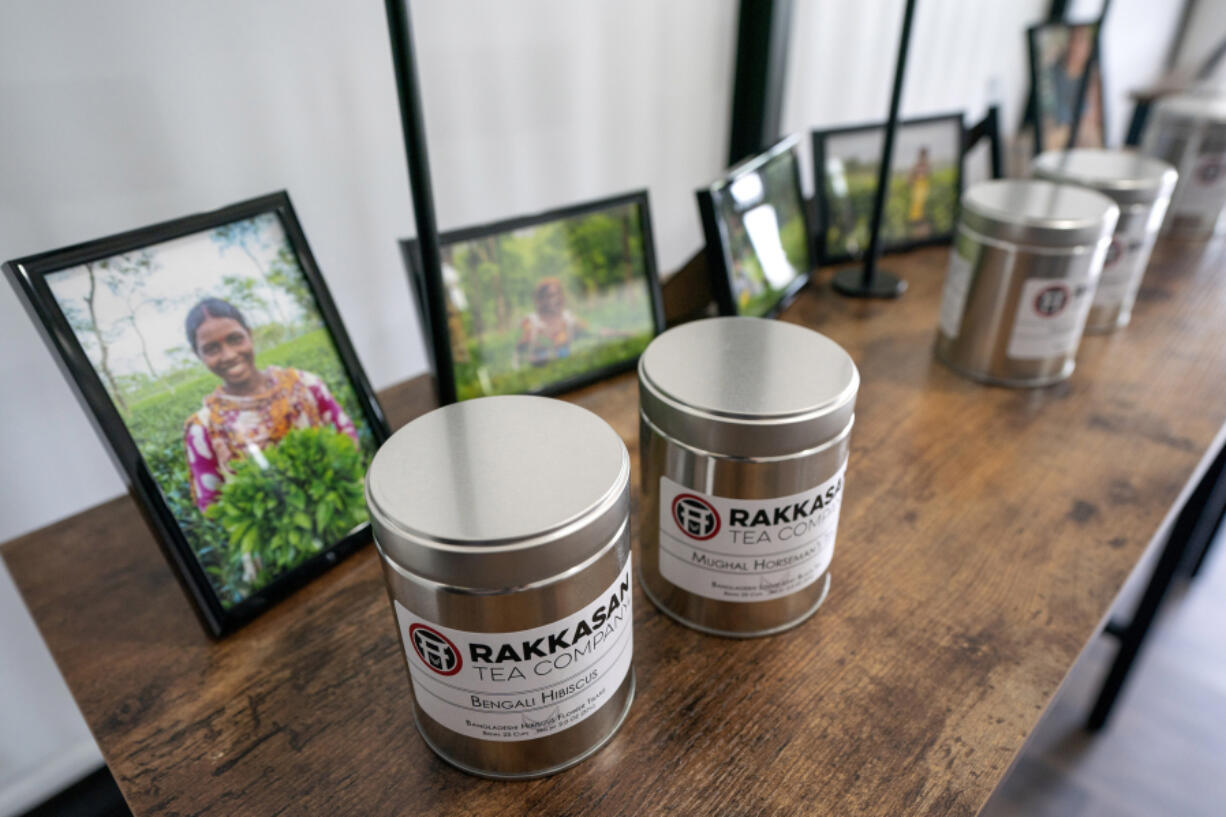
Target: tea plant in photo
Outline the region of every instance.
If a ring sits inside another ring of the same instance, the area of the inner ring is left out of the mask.
[[[226,480],[219,499],[204,514],[221,525],[228,539],[227,560],[234,566],[254,564],[258,570],[251,584],[256,588],[335,543],[367,520],[363,496],[364,458],[350,437],[329,427],[292,430],[281,442],[237,463],[233,477]]]

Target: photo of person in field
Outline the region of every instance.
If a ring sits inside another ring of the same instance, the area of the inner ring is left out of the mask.
[[[214,297],[200,300],[188,313],[185,328],[189,345],[203,364],[222,381],[203,400],[202,407],[187,418],[184,428],[184,443],[193,499],[202,513],[221,498],[225,481],[234,478],[234,466],[250,456],[266,468],[268,463],[261,452],[278,444],[294,429],[331,428],[351,439],[356,451],[359,445],[356,426],[319,376],[301,369],[271,365],[261,368],[256,365],[252,333],[242,312],[226,301]],[[265,566],[259,553],[241,553],[244,580],[255,582]]]
[[[944,116],[933,121],[900,122],[889,179],[889,189],[881,224],[881,239],[885,249],[952,235],[960,196],[961,122]],[[825,196],[829,206],[826,229],[826,258],[858,258],[868,246],[873,203],[879,175],[883,136],[879,126],[826,135],[825,139],[826,166],[824,176]]]
[[[628,337],[627,333],[615,329],[601,328],[594,332],[588,323],[567,309],[562,282],[559,278],[550,277],[538,282],[534,294],[534,310],[522,320],[520,339],[516,346],[517,360],[521,364],[525,361],[531,366],[542,367],[553,361],[570,357],[572,344],[576,341],[595,334],[602,338]]]
[[[496,394],[540,392],[561,383],[633,361],[654,335],[655,325],[640,204],[628,202],[514,229],[498,230],[478,237],[445,241],[441,250],[448,329],[457,397],[461,400]]]
[[[931,234],[932,228],[926,214],[926,206],[930,193],[932,173],[928,147],[924,145],[919,148],[917,157],[908,174],[908,199],[907,216],[908,234],[916,238],[924,238]]]
[[[223,482],[232,475],[231,462],[280,442],[291,429],[331,426],[358,444],[357,431],[352,421],[318,375],[290,367],[267,366],[262,370],[255,365],[254,345],[248,324],[241,311],[222,299],[206,298],[195,305],[186,318],[187,339],[198,358],[222,382],[204,398],[202,407],[186,419],[184,437],[195,502],[202,511],[219,498]]]
[[[361,479],[374,450],[374,436],[279,217],[270,213],[48,275],[48,284],[127,428],[161,494],[224,606],[231,606],[337,542],[366,521]]]

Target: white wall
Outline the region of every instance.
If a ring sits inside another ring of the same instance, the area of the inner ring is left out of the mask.
[[[419,3],[414,5],[437,209],[441,229],[465,226],[639,188],[649,187],[660,270],[671,273],[701,244],[701,229],[693,197],[694,188],[718,174],[726,158],[737,6],[735,0],[621,0],[617,2],[546,0],[465,2]]]
[[[60,0],[8,0],[0,5],[0,259],[40,251],[287,187],[369,375],[378,388],[424,371],[425,361],[394,239],[414,232],[382,4],[298,0],[113,0],[101,4]],[[737,0],[453,0],[413,3],[439,222],[444,230],[641,187],[649,187],[661,269],[673,270],[702,243],[692,190],[717,175],[725,161]],[[0,472],[0,542],[121,493],[123,484],[13,294],[0,286],[0,383],[0,443],[9,466]],[[1041,17],[1047,0],[984,3],[979,0],[924,0],[917,19],[903,112],[910,115],[960,108],[977,115],[993,92],[1003,103],[1010,132],[1015,126],[1027,86],[1023,26]],[[884,117],[901,15],[901,0],[798,0],[784,116],[786,131]],[[88,737],[10,586],[0,581],[0,666],[24,670],[0,675],[0,817],[17,801],[2,799],[13,780],[30,782],[36,770],[77,768]],[[1115,15],[1129,19],[1117,57],[1108,45],[1109,70],[1144,78],[1175,5],[1115,0]],[[10,766],[9,757],[25,757],[26,768]],[[8,743],[34,751],[5,754]]]
[[[1226,35],[1226,3],[1221,0],[1189,0],[1193,5],[1184,41],[1180,53],[1176,55],[1175,65],[1179,68],[1192,72],[1199,68]],[[1213,77],[1219,81],[1226,77],[1226,65],[1221,65]]]

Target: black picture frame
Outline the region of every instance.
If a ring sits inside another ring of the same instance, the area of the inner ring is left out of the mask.
[[[815,238],[818,260],[821,265],[838,264],[856,260],[863,256],[844,252],[832,252],[829,246],[829,231],[832,207],[827,191],[827,142],[841,136],[878,132],[884,133],[886,122],[875,122],[811,131],[813,166],[817,220]],[[909,127],[948,123],[957,148],[955,207],[959,206],[964,187],[967,134],[964,111],[957,111],[902,120],[898,123],[899,133]],[[955,213],[949,231],[918,239],[886,242],[883,237],[882,253],[902,252],[923,247],[952,243],[957,218]]]
[[[792,159],[792,187],[803,223],[805,240],[805,268],[775,294],[775,300],[758,317],[776,317],[810,281],[818,256],[810,210],[802,190],[798,146],[801,136],[794,134],[781,139],[765,151],[739,162],[713,183],[695,192],[706,243],[706,259],[712,292],[721,315],[742,315],[735,293],[733,248],[726,219],[721,216],[721,204],[734,182],[760,171],[786,155]]]
[[[640,190],[490,223],[440,233],[439,242],[444,253],[451,245],[495,236],[631,204],[637,206],[639,227],[642,240],[643,262],[653,335],[661,333],[665,327],[663,301],[657,269],[647,190]],[[426,338],[431,337],[431,327],[440,323],[451,342],[446,314],[438,314],[439,305],[426,297],[427,282],[418,239],[400,239],[400,248],[410,283],[410,288]],[[639,357],[633,356],[617,363],[554,381],[525,393],[548,396],[564,393],[634,368]],[[457,384],[454,370],[440,365],[439,357],[433,343],[427,340],[425,344],[431,367],[438,384],[438,394],[457,394]],[[440,292],[446,290],[442,281],[437,283]]]
[[[1005,177],[1004,164],[1004,146],[1000,123],[1000,107],[994,104],[989,106],[983,118],[975,124],[966,128],[964,133],[962,150],[963,156],[963,171],[965,172],[967,158],[980,142],[986,140],[988,148],[989,179],[1001,179]]]
[[[63,248],[8,261],[2,268],[115,462],[205,630],[215,638],[226,636],[372,540],[369,522],[228,607],[223,604],[190,545],[128,427],[49,286],[46,276],[91,262],[109,258],[270,213],[277,217],[292,249],[376,445],[381,444],[390,434],[387,421],[363,370],[303,232],[286,191],[280,191],[216,209]]]
[[[398,240],[401,257],[406,269],[414,311],[418,318],[422,340],[431,374],[437,377],[437,359],[435,355],[430,308],[430,299],[426,290],[425,273],[420,244],[416,238],[407,238]]]
[[[1032,129],[1034,155],[1050,149],[1062,150],[1076,146],[1090,91],[1090,77],[1096,74],[1098,81],[1101,144],[1096,146],[1105,148],[1108,119],[1106,83],[1102,68],[1102,25],[1104,17],[1095,19],[1076,21],[1051,20],[1030,26],[1026,31],[1030,86],[1027,108],[1031,115],[1028,123]],[[1073,111],[1072,125],[1067,142],[1063,145],[1047,145],[1045,141],[1040,93],[1040,48],[1039,39],[1044,31],[1055,29],[1069,29],[1093,27],[1093,44],[1082,75],[1079,79]]]

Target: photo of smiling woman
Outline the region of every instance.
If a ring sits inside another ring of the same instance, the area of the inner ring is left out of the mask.
[[[270,212],[54,273],[47,282],[198,562],[223,606],[235,605],[341,541],[367,521],[361,481],[376,446],[374,434],[280,218]]]
[[[188,313],[185,326],[188,343],[202,363],[223,382],[204,398],[202,407],[186,420],[184,435],[193,499],[203,512],[219,498],[224,481],[232,475],[231,461],[247,457],[259,459],[261,450],[281,441],[291,429],[330,426],[351,438],[356,448],[358,441],[356,427],[319,376],[296,368],[272,366],[257,369],[251,331],[242,312],[225,300],[207,297],[196,304]]]

